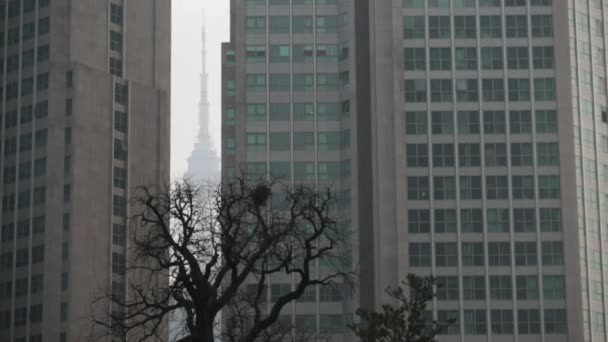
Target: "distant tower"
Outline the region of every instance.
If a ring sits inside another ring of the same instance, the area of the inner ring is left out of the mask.
[[[199,115],[199,129],[197,141],[193,151],[188,160],[188,170],[185,176],[198,180],[219,179],[220,161],[215,149],[213,148],[209,132],[209,115],[208,88],[208,75],[206,69],[206,35],[205,26],[203,22],[202,37],[202,71],[200,77],[201,81],[200,90]]]

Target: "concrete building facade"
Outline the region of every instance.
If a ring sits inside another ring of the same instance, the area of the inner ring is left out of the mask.
[[[108,290],[118,296],[128,296],[126,283],[135,279],[124,271],[128,256],[126,220],[130,212],[128,201],[134,186],[166,182],[169,176],[170,32],[170,0],[12,0],[0,2],[0,67],[3,77],[0,170],[1,215],[0,270],[0,341],[87,341],[106,332],[91,327],[92,301]],[[123,340],[122,334],[114,334],[114,339]]]
[[[608,183],[607,40],[608,4],[602,1],[566,0],[232,0],[232,41],[224,46],[222,172],[225,179],[245,172],[271,177],[283,174],[291,181],[331,182],[344,195],[345,209],[341,215],[353,233],[353,259],[361,275],[357,293],[351,298],[327,302],[319,296],[310,299],[319,303],[312,312],[296,305],[290,314],[297,327],[307,314],[318,318],[314,330],[323,331],[326,314],[342,315],[342,323],[349,320],[355,307],[377,307],[386,300],[384,288],[397,285],[409,273],[438,276],[439,286],[428,315],[439,321],[457,320],[441,337],[440,341],[607,341],[608,300],[606,284]],[[336,339],[352,340],[345,330],[335,329]]]

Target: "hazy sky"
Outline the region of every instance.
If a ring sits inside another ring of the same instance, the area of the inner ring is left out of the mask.
[[[191,153],[198,129],[198,106],[200,85],[201,61],[201,31],[204,23],[207,33],[207,69],[209,76],[209,96],[211,116],[211,125],[210,129],[216,150],[219,151],[220,138],[221,64],[221,43],[229,40],[229,0],[172,0],[172,7],[172,106],[172,131],[171,161],[172,177],[182,176],[187,167],[187,159]]]

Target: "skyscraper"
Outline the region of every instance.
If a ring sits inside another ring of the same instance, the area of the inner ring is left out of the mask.
[[[223,177],[230,178],[244,171],[272,176],[281,171],[291,181],[333,182],[339,189],[348,190],[351,222],[355,249],[353,258],[360,267],[360,286],[352,306],[376,307],[385,300],[384,287],[397,285],[409,272],[438,276],[437,298],[430,307],[429,316],[441,321],[457,320],[441,337],[440,341],[606,341],[608,325],[607,268],[608,246],[608,143],[606,26],[608,5],[601,1],[555,0],[233,0],[232,41],[224,46]],[[339,312],[348,316],[351,305],[329,305],[317,296],[317,316]],[[310,313],[296,305],[295,318]],[[321,330],[322,318],[314,328]]]
[[[0,341],[84,341],[102,332],[91,327],[91,301],[109,288],[116,297],[125,295],[127,282],[137,281],[136,276],[125,272],[128,247],[126,220],[130,213],[128,201],[134,186],[167,182],[169,174],[170,0],[11,0],[0,2],[0,41],[3,83],[0,168],[1,216],[0,269]]]
[[[220,161],[211,141],[209,129],[209,121],[210,115],[208,97],[208,78],[206,62],[206,31],[203,24],[202,36],[202,52],[201,50],[202,71],[200,77],[199,123],[199,130],[197,140],[193,151],[188,161],[188,167],[187,176],[199,181],[203,180],[206,181],[213,179],[218,181],[220,174]]]

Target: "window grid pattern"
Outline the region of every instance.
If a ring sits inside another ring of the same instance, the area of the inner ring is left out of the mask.
[[[505,265],[506,282],[511,290],[508,297],[516,300],[516,277],[522,269],[542,267],[541,242],[556,240],[556,236],[543,233],[562,231],[558,205],[547,198],[559,198],[560,189],[548,185],[555,175],[559,180],[557,149],[552,144],[557,142],[557,116],[555,112],[554,63],[553,48],[546,38],[553,36],[552,27],[546,17],[551,1],[503,1],[486,0],[476,1],[426,1],[404,0],[404,48],[417,48],[416,61],[406,61],[404,97],[408,110],[427,117],[426,125],[420,123],[415,135],[406,134],[407,144],[427,144],[428,165],[416,170],[415,174],[428,176],[427,197],[407,198],[417,208],[466,208],[457,211],[453,238],[468,243],[485,236],[489,244],[495,244],[507,237],[509,242],[496,248],[494,254],[488,254],[489,245],[483,244],[483,265],[487,275],[489,257],[494,265]],[[461,299],[465,314],[459,328],[463,336],[488,333],[512,335],[519,324],[523,334],[545,334],[544,311],[527,310],[518,323],[517,308],[491,314],[483,309],[477,316],[475,310],[469,310],[468,298]],[[492,232],[486,225],[486,210],[482,220],[483,232],[471,230],[470,208],[492,209]],[[434,196],[437,192],[435,180],[439,180],[441,189],[445,187],[445,176],[453,176],[457,179],[456,192],[463,195],[452,200]],[[452,141],[455,165],[442,165],[438,154],[431,153],[432,146]],[[467,190],[471,176],[482,176],[482,199],[475,202]],[[471,244],[458,249],[459,258],[474,264],[476,254]],[[484,9],[482,18],[477,18],[476,25],[469,25],[463,17],[477,9]],[[506,76],[509,69],[521,71],[516,75],[498,78],[484,71],[493,69],[503,71]],[[446,240],[442,237],[441,251],[433,250],[430,254],[442,256],[441,266],[443,271]],[[543,300],[542,293],[530,293],[527,297],[522,294],[522,300]],[[492,177],[495,190],[492,197],[488,197],[487,176]],[[479,75],[473,88],[469,86],[471,70],[477,71]],[[425,233],[432,242],[439,238],[438,232],[432,229]],[[468,37],[467,29],[476,31],[477,46]],[[483,292],[490,301],[490,282],[487,278]],[[514,199],[512,175],[517,175],[518,190]],[[542,136],[542,154],[538,154],[536,139]],[[436,226],[437,215],[430,215],[430,227]],[[530,285],[538,292],[542,283],[542,279]],[[503,46],[487,42],[490,38],[502,40]],[[465,112],[474,105],[481,109],[469,115]],[[445,70],[452,73],[451,86],[447,81]],[[435,273],[435,262],[427,269]],[[439,44],[450,48],[435,48]],[[523,108],[536,108],[531,111]]]

